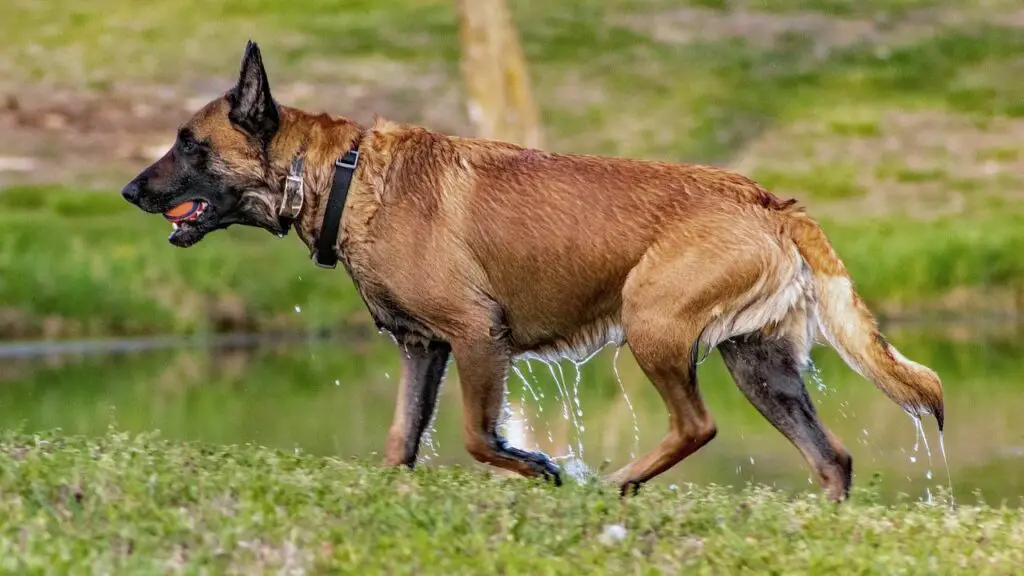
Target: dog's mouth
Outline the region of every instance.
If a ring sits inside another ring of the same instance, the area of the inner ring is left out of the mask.
[[[217,220],[215,211],[207,201],[197,199],[181,203],[162,214],[172,224],[172,232],[168,239],[171,244],[181,247],[187,247],[196,243],[207,233],[215,228]]]

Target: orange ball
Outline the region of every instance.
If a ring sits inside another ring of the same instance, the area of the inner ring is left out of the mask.
[[[189,201],[176,206],[164,213],[165,218],[174,221],[179,221],[186,218],[196,211],[197,211],[200,205],[199,201]]]

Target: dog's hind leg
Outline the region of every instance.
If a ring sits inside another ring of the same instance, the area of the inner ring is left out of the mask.
[[[852,458],[841,442],[821,424],[802,377],[808,363],[811,336],[799,326],[806,321],[803,311],[795,310],[787,323],[790,328],[770,334],[760,331],[720,343],[718,347],[728,370],[745,396],[767,420],[796,446],[814,471],[832,499],[839,501],[848,498],[852,472]]]
[[[401,377],[394,415],[388,436],[385,454],[385,464],[392,465],[414,466],[424,431],[429,424],[435,412],[440,387],[450,355],[451,348],[447,343],[436,341],[421,345],[413,345],[403,346],[401,350]]]
[[[538,476],[553,480],[556,485],[562,485],[561,469],[543,453],[526,451],[508,445],[507,441],[498,432],[499,420],[504,405],[506,380],[511,366],[511,355],[507,344],[502,337],[507,328],[488,322],[473,334],[452,340],[452,348],[458,372],[463,402],[463,421],[465,445],[467,450],[477,461],[515,472],[525,476]]]
[[[696,369],[698,346],[702,332],[714,316],[713,308],[739,284],[748,285],[757,278],[756,263],[725,255],[711,262],[706,251],[685,249],[673,254],[669,243],[661,252],[648,253],[631,273],[623,289],[622,325],[628,344],[639,366],[658,390],[669,413],[669,432],[653,450],[607,477],[625,493],[631,486],[635,491],[644,482],[664,472],[711,441],[716,435],[716,426],[699,393]]]

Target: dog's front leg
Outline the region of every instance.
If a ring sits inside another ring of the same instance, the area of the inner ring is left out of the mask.
[[[431,342],[425,345],[411,345],[402,348],[401,371],[400,385],[392,424],[389,432],[385,454],[385,463],[394,466],[402,465],[410,467],[414,467],[423,434],[435,411],[439,389],[450,356],[451,348],[446,342]]]
[[[463,403],[464,434],[467,451],[478,461],[516,472],[525,476],[538,476],[553,480],[556,485],[562,485],[561,469],[543,453],[525,451],[508,445],[507,440],[499,435],[497,428],[505,397],[505,383],[511,362],[507,347],[502,343],[489,338],[473,341],[453,342],[453,352],[458,367]]]

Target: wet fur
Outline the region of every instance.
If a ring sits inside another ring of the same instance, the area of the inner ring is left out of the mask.
[[[510,363],[518,358],[585,360],[606,345],[627,345],[669,409],[669,432],[651,451],[608,477],[625,490],[660,474],[714,438],[717,428],[701,399],[696,374],[697,350],[718,346],[732,375],[749,400],[804,454],[833,498],[845,498],[850,484],[851,456],[819,422],[801,379],[818,326],[848,362],[908,410],[942,415],[941,385],[931,370],[902,358],[882,337],[820,228],[791,200],[783,201],[744,176],[716,167],[540,151],[497,141],[457,137],[379,118],[367,128],[343,117],[309,113],[272,102],[257,47],[249,45],[236,88],[199,111],[184,127],[210,151],[204,176],[234,196],[221,201],[223,213],[275,233],[282,231],[276,208],[281,205],[284,178],[296,154],[306,154],[305,201],[294,227],[310,250],[320,230],[335,160],[358,144],[360,157],[344,212],[337,253],[378,327],[391,333],[402,350],[402,378],[384,461],[412,467],[448,363],[453,359],[459,368],[466,448],[477,460],[526,475],[560,479],[560,469],[544,455],[511,448],[497,432]],[[149,169],[151,177],[135,202],[146,211],[160,211],[189,191],[172,185],[177,164],[174,150]]]

